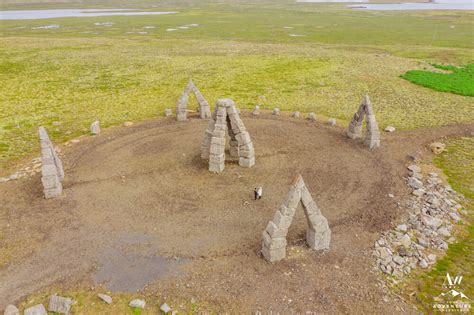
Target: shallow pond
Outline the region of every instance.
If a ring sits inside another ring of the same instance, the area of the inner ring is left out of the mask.
[[[42,19],[54,18],[71,17],[87,17],[110,16],[121,16],[152,15],[174,14],[178,12],[145,12],[132,9],[56,9],[54,10],[27,10],[5,11],[0,11],[0,20],[19,20]]]

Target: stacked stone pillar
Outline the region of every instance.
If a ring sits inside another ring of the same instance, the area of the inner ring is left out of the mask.
[[[367,130],[365,140],[365,144],[371,148],[376,148],[380,146],[380,133],[373,109],[369,98],[366,94],[358,110],[354,115],[349,125],[347,133],[348,137],[352,139],[357,139],[363,137],[362,132],[362,127],[364,116],[366,119],[366,128]]]
[[[62,194],[62,185],[61,183],[64,178],[64,172],[62,163],[50,139],[44,127],[39,127],[39,134],[41,149],[42,173],[41,182],[42,180],[44,195],[46,199],[58,197]]]
[[[209,123],[205,133],[203,142],[201,146],[201,158],[205,159],[209,159],[209,171],[218,173],[223,171],[225,167],[225,155],[226,135],[229,134],[230,138],[230,147],[229,152],[230,156],[239,159],[239,165],[243,167],[252,167],[255,163],[255,157],[254,148],[250,136],[243,123],[240,117],[239,112],[232,100],[228,99],[221,99],[216,102],[216,108],[211,121]]]
[[[262,253],[265,259],[271,262],[279,261],[286,257],[286,250],[287,242],[286,237],[295,213],[298,206],[301,201],[308,224],[308,228],[306,234],[306,242],[313,250],[321,250],[329,248],[331,233],[327,220],[322,214],[320,210],[317,206],[305,184],[301,175],[297,175],[292,184],[286,200],[276,212],[273,218],[268,224],[262,236]]]
[[[213,129],[210,143],[209,156],[209,171],[219,173],[223,171],[225,167],[225,153],[226,135],[228,130],[227,121],[227,116],[226,107],[221,105],[218,100],[216,105],[214,129]]]
[[[189,97],[187,92],[185,90],[181,96],[177,103],[176,108],[176,117],[177,121],[186,121],[187,119],[187,105],[188,99]]]

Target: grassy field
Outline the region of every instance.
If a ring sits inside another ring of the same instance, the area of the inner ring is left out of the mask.
[[[454,189],[464,195],[466,199],[464,204],[465,208],[468,212],[467,221],[462,224],[458,228],[462,236],[458,242],[449,245],[446,255],[440,260],[437,263],[431,271],[425,274],[414,274],[408,283],[405,292],[408,293],[413,290],[414,294],[411,298],[420,305],[421,310],[427,313],[433,313],[433,298],[446,291],[442,287],[447,272],[454,276],[462,274],[463,278],[460,289],[465,295],[472,299],[474,295],[474,222],[474,174],[471,169],[474,169],[474,138],[468,138],[450,139],[447,143],[447,151],[434,159],[434,163],[445,172],[449,182]]]
[[[472,62],[472,42],[468,39],[474,23],[470,12],[407,13],[350,11],[340,4],[326,5],[277,3],[273,4],[162,4],[152,7],[143,1],[132,4],[147,9],[179,11],[172,15],[129,17],[97,17],[2,21],[0,25],[0,144],[0,173],[20,159],[37,151],[36,127],[43,125],[48,128],[54,141],[59,143],[87,132],[89,124],[98,118],[104,127],[161,115],[165,108],[173,108],[187,80],[191,77],[212,104],[218,97],[231,97],[243,108],[248,109],[259,103],[265,108],[279,107],[283,110],[313,111],[326,116],[338,118],[343,124],[350,118],[365,92],[371,96],[381,126],[392,125],[401,130],[471,121],[474,114],[471,98],[436,92],[412,84],[399,77],[409,70],[429,68],[432,62],[448,62],[455,65]],[[199,24],[188,29],[166,30],[189,24]],[[57,29],[35,29],[50,24],[58,25]],[[5,8],[26,8],[16,3]],[[111,26],[96,25],[96,23],[113,22]],[[129,6],[120,2],[113,7]]]
[[[431,71],[417,70],[407,71],[402,77],[416,84],[430,88],[442,92],[449,92],[466,96],[474,96],[474,64],[470,64],[463,67],[446,66],[433,64],[433,66],[437,69],[448,71],[448,73],[432,72]]]

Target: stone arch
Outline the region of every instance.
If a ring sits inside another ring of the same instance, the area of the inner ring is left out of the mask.
[[[365,140],[365,144],[371,148],[376,148],[380,146],[380,133],[373,109],[368,95],[365,95],[360,105],[358,111],[354,115],[349,125],[348,129],[347,134],[349,138],[354,139],[362,138],[362,126],[364,118],[366,119],[366,128],[367,130]]]
[[[199,105],[199,110],[200,118],[205,119],[210,118],[211,114],[210,105],[196,86],[191,79],[190,79],[184,91],[178,101],[176,106],[177,120],[180,121],[185,121],[187,118],[187,104],[189,99],[189,95],[192,91]]]
[[[225,167],[225,148],[227,133],[230,137],[230,155],[239,159],[239,165],[243,167],[252,167],[255,163],[254,147],[249,134],[245,127],[233,100],[229,99],[219,99],[216,103],[216,107],[205,133],[203,142],[201,146],[201,159],[209,159],[209,170],[213,172],[222,172]]]
[[[298,205],[301,201],[308,224],[308,228],[306,234],[306,242],[312,249],[317,250],[329,249],[331,234],[327,220],[322,214],[307,188],[301,175],[297,175],[293,181],[286,200],[276,212],[272,220],[268,223],[266,228],[262,235],[262,254],[268,261],[273,262],[278,261],[286,257],[286,248],[287,242],[286,237]]]

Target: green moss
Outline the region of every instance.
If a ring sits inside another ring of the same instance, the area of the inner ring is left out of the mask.
[[[434,67],[438,69],[449,71],[451,73],[443,73],[420,70],[414,70],[406,72],[402,77],[416,84],[443,92],[449,92],[466,96],[474,96],[474,64],[469,64],[463,67],[445,66],[433,64]]]

